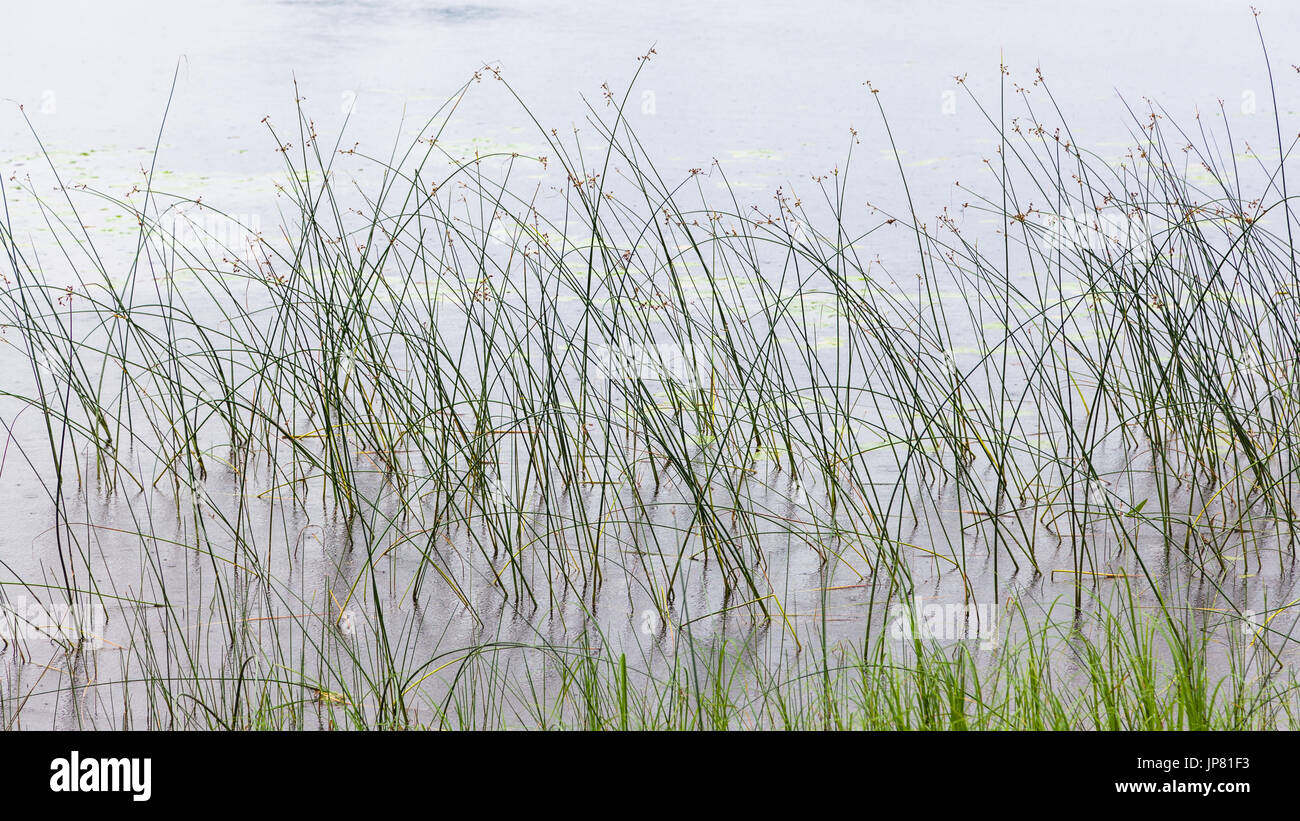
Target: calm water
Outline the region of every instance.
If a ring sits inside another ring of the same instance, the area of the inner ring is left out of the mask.
[[[1230,112],[1255,110],[1259,127],[1247,117],[1237,126],[1243,139],[1270,133],[1267,80],[1246,3],[1141,4],[1093,2],[1056,8],[1030,3],[827,2],[674,4],[626,2],[613,7],[549,2],[447,5],[429,2],[236,2],[214,9],[195,3],[13,3],[0,10],[0,27],[16,35],[0,55],[0,98],[22,104],[49,147],[73,156],[92,151],[106,181],[136,173],[140,159],[129,152],[153,147],[176,67],[180,73],[159,163],[197,190],[233,190],[255,205],[260,179],[279,167],[261,119],[291,123],[295,81],[324,134],[334,133],[348,107],[354,112],[347,138],[375,151],[392,143],[403,120],[419,124],[479,66],[498,63],[543,124],[559,128],[584,118],[581,95],[599,103],[601,82],[621,90],[650,46],[658,52],[633,96],[633,124],[666,169],[700,167],[719,157],[739,182],[761,190],[827,170],[844,156],[850,126],[876,138],[878,119],[862,83],[868,80],[883,91],[894,132],[925,202],[935,209],[948,202],[951,182],[973,174],[995,137],[953,80],[960,74],[989,101],[995,98],[999,56],[1025,85],[1040,66],[1085,145],[1116,146],[1128,136],[1117,94],[1157,99],[1182,118],[1223,98]],[[483,89],[457,115],[461,135],[497,144],[537,143],[514,103],[496,89]],[[1289,63],[1284,47],[1300,29],[1300,10],[1285,1],[1258,3],[1280,67]],[[0,160],[8,176],[33,144],[15,110],[0,111]],[[864,170],[871,179],[892,180],[888,167]],[[872,138],[868,158],[885,148]]]
[[[958,74],[989,104],[996,104],[999,60],[1025,85],[1041,67],[1082,144],[1118,155],[1129,142],[1130,124],[1120,99],[1156,98],[1181,120],[1226,105],[1237,138],[1268,147],[1274,140],[1268,81],[1247,5],[1217,2],[1142,4],[1096,2],[1058,7],[1027,3],[741,3],[677,4],[626,2],[611,6],[544,2],[455,5],[376,2],[231,2],[218,9],[187,3],[22,3],[0,8],[0,29],[8,34],[0,65],[0,118],[0,173],[52,186],[19,103],[68,182],[126,193],[150,162],[174,79],[175,90],[158,154],[158,177],[169,190],[221,203],[223,210],[275,225],[274,180],[283,163],[264,121],[290,129],[297,93],[324,136],[346,127],[344,142],[381,155],[397,140],[407,140],[483,64],[497,65],[546,127],[584,127],[584,99],[602,107],[602,82],[622,91],[651,46],[656,52],[632,91],[629,118],[663,172],[681,174],[719,159],[737,191],[766,206],[778,185],[790,189],[842,162],[855,128],[863,139],[855,159],[858,190],[874,201],[897,201],[897,170],[865,81],[880,89],[920,213],[933,213],[966,197],[952,183],[979,180],[998,137],[955,79]],[[505,90],[487,78],[458,109],[449,137],[464,149],[539,151],[535,128]],[[46,501],[36,482],[11,463],[0,497],[10,523],[5,562],[22,579],[49,575]],[[348,562],[312,536],[281,570],[296,586],[347,597]],[[1276,67],[1290,66],[1288,48],[1300,31],[1300,6],[1259,0]],[[792,560],[779,581],[793,601],[828,582],[811,556]],[[486,630],[460,615],[416,614],[445,642],[482,640]],[[576,610],[570,602],[556,611],[569,614],[539,627],[534,619],[504,630],[521,641],[540,631],[557,642],[572,635]],[[828,608],[852,637],[862,596],[850,591]],[[645,597],[623,595],[613,629],[635,631]],[[1284,132],[1294,133],[1300,120],[1294,83],[1286,82],[1280,104]],[[43,673],[8,657],[5,670],[12,688],[31,688]],[[52,699],[35,710],[34,724],[75,721],[67,705]],[[86,513],[107,521],[124,517],[119,500],[91,498]],[[958,600],[961,586],[950,575],[926,588],[937,600]],[[703,584],[695,606],[698,613],[719,607],[719,591]],[[30,200],[15,192],[9,201],[16,220],[33,216]],[[134,555],[113,557],[109,539],[105,565],[131,573]],[[1045,600],[1067,588],[1040,577],[1031,583]],[[403,579],[413,565],[392,565],[377,572]],[[94,230],[132,234],[106,219]],[[179,553],[166,562],[183,572],[187,558]],[[1271,579],[1282,595],[1294,580]],[[819,605],[814,595],[801,615],[812,615]]]

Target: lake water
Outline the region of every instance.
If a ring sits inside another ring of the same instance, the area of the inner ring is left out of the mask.
[[[267,231],[280,222],[275,186],[283,181],[283,158],[267,124],[292,141],[299,102],[325,141],[381,157],[412,140],[476,70],[483,76],[457,108],[443,142],[459,153],[546,153],[537,125],[484,65],[498,68],[544,128],[577,133],[575,144],[600,149],[586,104],[604,112],[603,83],[621,97],[637,71],[625,115],[662,174],[679,177],[719,162],[733,191],[763,209],[778,191],[813,191],[812,177],[842,167],[852,146],[857,207],[902,208],[901,164],[919,215],[959,208],[975,185],[997,188],[984,161],[997,155],[998,132],[967,94],[969,88],[996,117],[1001,64],[1008,66],[1008,96],[1043,72],[1079,143],[1117,160],[1133,141],[1133,120],[1124,107],[1154,98],[1181,122],[1220,120],[1220,100],[1232,123],[1234,139],[1265,153],[1276,148],[1274,106],[1252,16],[1246,4],[1095,2],[1058,7],[1027,3],[624,3],[609,5],[535,2],[449,5],[427,2],[237,2],[214,7],[188,3],[25,3],[0,8],[0,29],[9,33],[0,66],[0,174],[23,185],[6,189],[8,210],[21,242],[49,241],[29,192],[53,192],[54,183],[32,129],[68,186],[83,184],[124,197],[156,159],[155,186],[212,203]],[[510,614],[468,549],[457,556],[467,595],[496,618],[471,618],[445,593],[426,610],[406,611],[411,653],[496,639],[573,642],[590,618],[584,591],[566,591],[535,613]],[[352,601],[360,558],[337,545],[345,526],[327,515],[290,514],[288,523],[262,512],[251,520],[273,532],[265,567],[296,591],[304,611]],[[50,469],[47,455],[34,446],[5,463],[0,498],[9,525],[3,557],[10,601],[25,583],[57,584],[48,500],[39,477]],[[774,544],[772,584],[790,604],[788,618],[821,625],[836,642],[862,632],[862,567],[831,575],[811,552],[796,553]],[[114,725],[121,711],[103,691],[68,699],[62,682],[93,682],[96,675],[46,651],[42,659],[0,654],[9,693],[35,692],[20,726]],[[161,577],[192,598],[175,618],[196,638],[221,621],[193,557],[163,549],[157,568],[140,568],[137,539],[98,535],[89,563],[117,575],[112,586],[146,598]],[[1300,6],[1258,1],[1278,80],[1278,113],[1284,134],[1300,132],[1300,103],[1290,49],[1300,31]],[[643,636],[650,598],[633,571],[611,571],[596,622],[613,635]],[[1070,575],[993,580],[991,561],[978,559],[971,583],[980,600],[997,604],[1013,591],[1042,604],[1070,593]],[[125,497],[78,487],[81,519],[130,530],[145,494]],[[1245,602],[1295,598],[1291,572],[1271,567],[1252,582],[1242,573],[1218,593]],[[379,563],[373,595],[400,610],[421,557],[393,555]],[[107,206],[82,213],[104,246],[129,254],[135,231]],[[962,579],[921,563],[917,572],[926,597],[949,605],[964,600]],[[732,604],[705,567],[692,593],[693,613],[713,613]],[[3,414],[14,441],[42,443],[40,420],[8,404]],[[872,252],[906,270],[910,236],[884,238]],[[941,497],[929,528],[957,528],[957,498]],[[31,378],[25,362],[8,349],[0,359],[14,385]],[[897,162],[867,83],[879,91],[898,154]],[[115,647],[133,642],[119,620],[108,633]],[[225,647],[195,644],[219,668]],[[268,627],[269,641],[293,643],[292,631]],[[1166,558],[1160,572],[1182,580],[1182,569]],[[1045,560],[1045,568],[1071,568],[1065,554]],[[780,654],[794,628],[770,639]],[[184,524],[163,537],[184,541]],[[289,618],[272,606],[262,618]]]
[[[1267,78],[1247,6],[1229,3],[1133,4],[1097,1],[1061,9],[1028,3],[809,2],[792,9],[776,3],[647,4],[513,3],[447,6],[418,2],[352,2],[228,3],[219,12],[197,3],[73,3],[9,4],[1,13],[5,31],[24,32],[0,56],[1,98],[22,104],[49,148],[57,152],[107,154],[102,179],[137,170],[137,151],[152,151],[175,72],[180,72],[159,162],[195,188],[231,189],[255,202],[258,179],[280,168],[261,119],[291,123],[295,82],[323,133],[334,134],[349,109],[348,139],[374,150],[391,145],[402,125],[422,122],[481,65],[498,64],[543,124],[559,128],[584,120],[582,97],[599,102],[602,82],[622,90],[651,46],[658,52],[638,83],[630,110],[636,129],[666,169],[701,167],[716,157],[755,192],[824,171],[843,159],[850,126],[876,137],[879,118],[863,86],[868,80],[882,90],[892,127],[919,192],[932,210],[951,202],[951,182],[975,175],[997,140],[953,78],[961,74],[985,100],[995,99],[1000,59],[1025,86],[1040,66],[1083,143],[1099,149],[1127,142],[1128,124],[1118,95],[1137,103],[1144,94],[1183,118],[1223,100],[1231,113],[1243,112],[1241,138],[1267,137],[1271,129]],[[488,144],[538,144],[514,102],[487,88],[458,112],[459,130]],[[1300,27],[1300,11],[1285,3],[1259,3],[1279,68],[1286,66],[1285,46]],[[8,175],[33,144],[24,124],[11,109],[0,122]],[[888,167],[864,171],[871,179],[893,180]],[[874,139],[866,145],[869,160],[884,150]]]

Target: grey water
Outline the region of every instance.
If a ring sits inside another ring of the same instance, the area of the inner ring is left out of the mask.
[[[625,110],[659,169],[681,175],[719,162],[733,190],[765,209],[778,191],[812,190],[811,177],[840,168],[854,139],[857,206],[899,202],[899,163],[922,214],[960,206],[972,185],[994,183],[984,162],[997,152],[998,134],[967,92],[996,102],[1002,65],[1025,86],[1042,70],[1081,144],[1119,159],[1133,141],[1125,104],[1153,98],[1183,120],[1229,112],[1236,141],[1265,147],[1274,142],[1274,105],[1248,5],[1218,2],[1045,4],[997,2],[618,3],[530,2],[447,4],[409,0],[103,4],[54,1],[0,7],[0,29],[10,34],[0,55],[0,173],[6,181],[8,218],[34,246],[50,239],[33,196],[55,191],[48,155],[63,182],[126,195],[152,167],[156,187],[203,201],[269,230],[281,220],[276,187],[285,171],[277,140],[294,138],[299,104],[331,143],[381,156],[410,141],[476,71],[482,76],[450,120],[443,143],[459,153],[545,153],[534,123],[483,67],[499,68],[539,122],[589,140],[588,105],[604,108],[603,83],[622,93],[640,69]],[[374,570],[422,649],[472,645],[486,638],[575,643],[594,620],[615,644],[646,641],[652,591],[615,576],[598,606],[573,593],[523,615],[502,601],[468,549],[454,557],[479,610],[498,612],[487,624],[445,593],[417,613],[401,608],[420,557],[395,553]],[[0,465],[0,509],[5,511],[0,584],[11,603],[59,581],[39,419],[7,399],[0,406],[10,444]],[[80,669],[50,644],[34,652],[0,651],[7,692],[30,695],[17,726],[115,726],[122,711],[112,692],[95,690],[95,675],[112,678],[112,653],[140,638],[111,619],[95,670]],[[788,602],[789,631],[773,627],[766,640],[783,649],[790,638],[818,629],[849,643],[865,629],[863,568],[826,568],[815,553],[772,544],[772,584]],[[341,545],[346,528],[324,512],[280,528],[298,539],[267,548],[269,566],[296,594],[301,612],[352,612],[357,556]],[[125,531],[95,536],[95,564],[114,577],[115,587],[145,596],[155,582],[141,567],[138,539],[129,535],[141,497],[84,488],[80,518]],[[976,599],[996,605],[1014,592],[1046,607],[1072,589],[1068,573],[993,577],[991,561],[973,559]],[[192,555],[163,546],[159,559],[173,585],[193,597],[176,617],[195,637],[221,626]],[[1282,569],[1259,569],[1198,603],[1215,607],[1219,593],[1246,602],[1295,599],[1295,579]],[[89,211],[87,229],[122,254],[129,254],[136,229],[108,204]],[[1300,10],[1293,3],[1260,1],[1266,31],[1282,53],[1300,31]],[[918,589],[940,605],[963,602],[961,578],[919,560]],[[709,615],[728,604],[716,580],[701,568],[689,610]],[[1293,83],[1282,85],[1277,112],[1284,132],[1300,132],[1300,105]],[[5,346],[0,371],[10,387],[31,378],[15,348]],[[930,528],[960,528],[955,499],[939,498]],[[875,252],[906,268],[907,241],[885,239]],[[898,157],[887,140],[871,88],[879,89]],[[224,648],[195,641],[219,668]],[[1065,553],[1044,559],[1044,567],[1069,569]],[[746,631],[724,619],[711,619],[709,629]],[[291,642],[268,620],[263,638]],[[263,618],[291,619],[295,613],[270,606]],[[183,542],[181,527],[158,536]],[[54,257],[50,276],[64,274]]]

